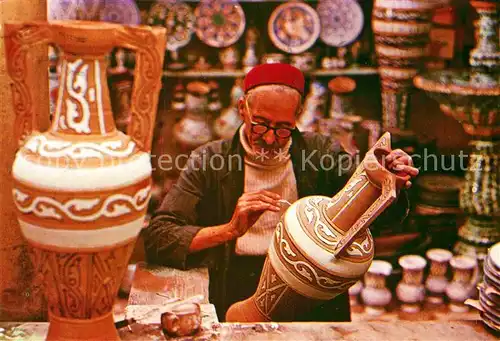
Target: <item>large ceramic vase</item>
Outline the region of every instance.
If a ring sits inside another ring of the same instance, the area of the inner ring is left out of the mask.
[[[13,196],[22,233],[34,252],[34,260],[44,278],[49,320],[48,340],[102,340],[119,339],[113,320],[112,307],[138,235],[142,228],[151,190],[151,177],[150,148],[157,107],[165,45],[165,30],[160,28],[71,21],[61,22],[48,22],[9,23],[5,25],[5,39],[8,71],[12,81],[13,102],[16,114],[16,134],[21,144],[13,165]],[[116,129],[111,108],[106,75],[107,57],[113,47],[118,45],[135,51],[137,56],[136,73],[131,106],[132,118],[126,135]],[[55,115],[50,128],[46,133],[38,131],[34,116],[49,114],[49,108],[41,108],[32,98],[38,86],[31,80],[35,71],[31,64],[30,51],[48,43],[55,43],[61,50],[61,77]]]
[[[454,247],[454,253],[479,259],[480,269],[489,249],[500,240],[500,195],[499,189],[500,169],[497,164],[500,157],[500,18],[500,2],[496,0],[470,0],[469,5],[477,12],[478,18],[475,34],[477,41],[469,56],[470,68],[459,70],[440,70],[418,75],[414,80],[415,86],[424,91],[439,103],[441,111],[459,122],[467,134],[471,136],[467,168],[464,174],[464,183],[460,191],[460,206],[467,219],[458,232],[458,240]]]
[[[374,34],[376,52],[382,90],[382,125],[384,129],[395,128],[406,130],[409,126],[409,113],[411,93],[413,89],[413,79],[423,68],[429,53],[429,33],[432,26],[432,17],[434,9],[446,4],[449,0],[375,0],[372,16],[372,27]]]
[[[407,175],[397,175],[387,170],[382,163],[383,156],[390,152],[390,134],[386,133],[378,141],[373,148],[368,151],[365,157],[343,189],[332,198],[321,196],[307,196],[293,203],[281,217],[269,248],[258,286],[254,295],[247,299],[233,304],[226,313],[226,322],[293,321],[320,303],[330,300],[343,293],[363,277],[370,266],[374,255],[374,243],[368,228],[372,221],[394,201],[398,191],[408,179]]]

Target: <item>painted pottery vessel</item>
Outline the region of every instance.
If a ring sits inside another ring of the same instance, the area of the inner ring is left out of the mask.
[[[326,88],[320,81],[315,80],[310,83],[309,87],[309,91],[304,102],[304,108],[302,112],[297,121],[297,127],[301,132],[310,131],[318,131],[318,121],[323,117],[323,113],[325,109],[326,103]]]
[[[386,133],[367,154],[344,188],[332,198],[321,196],[309,196],[296,201],[285,211],[276,227],[275,233],[270,245],[258,286],[254,295],[247,299],[233,304],[226,313],[226,321],[250,322],[267,321],[292,321],[317,305],[348,291],[350,287],[363,277],[372,262],[374,251],[373,239],[367,228],[371,223],[396,197],[397,188],[402,188],[408,176],[402,177],[388,171],[380,162],[381,157],[390,152],[390,134]]]
[[[184,151],[192,150],[208,142],[213,139],[213,134],[211,125],[209,124],[208,109],[208,97],[211,89],[208,83],[197,81],[193,81],[188,84],[186,88],[186,110],[185,114],[179,122],[175,124],[173,133],[180,149]]]
[[[424,67],[425,59],[429,54],[429,44],[430,40],[429,33],[432,25],[431,21],[434,9],[445,4],[447,0],[376,0],[374,6],[372,14],[372,25],[375,41],[375,48],[382,88],[383,129],[393,128],[408,129],[409,119],[408,120],[410,93],[413,87],[412,80]]]
[[[448,265],[453,255],[450,251],[443,249],[431,249],[426,252],[427,257],[430,262],[430,266],[429,273],[426,279],[425,284],[428,294],[427,299],[430,303],[437,304],[443,303],[443,297],[447,286],[449,282],[447,276]]]
[[[401,310],[406,312],[413,313],[419,312],[421,308],[420,304],[422,303],[425,297],[425,287],[422,283],[424,274],[424,270],[427,264],[426,260],[422,257],[418,255],[407,255],[400,258],[398,262],[403,270],[402,280],[399,283],[396,288],[396,294],[398,298],[402,303]]]
[[[160,87],[165,41],[165,29],[79,21],[43,22],[10,23],[5,25],[8,72],[12,79],[13,101],[17,117],[16,134],[21,144],[13,165],[13,196],[22,233],[34,250],[34,260],[45,280],[50,324],[46,340],[86,340],[119,339],[113,321],[112,307],[137,237],[143,225],[151,189],[151,176],[150,149]],[[51,42],[60,48],[61,76],[55,114],[50,130],[40,133],[33,117],[48,112],[47,108],[40,108],[32,99],[37,85],[32,82],[33,67],[29,55],[31,48]],[[110,102],[106,76],[107,56],[116,45],[133,50],[137,53],[136,73],[131,106],[131,121],[126,135],[116,129]]]
[[[469,143],[471,150],[465,175],[465,180],[460,192],[460,207],[467,216],[466,222],[459,229],[459,238],[454,247],[454,253],[477,258],[480,264],[486,257],[489,248],[500,240],[500,216],[498,184],[500,169],[497,165],[500,154],[500,143],[497,139],[500,135],[500,82],[498,78],[500,67],[500,18],[499,14],[500,2],[496,0],[483,0],[479,1],[469,0],[470,5],[477,13],[479,20],[475,26],[477,41],[469,56],[470,70],[446,70],[430,72],[418,75],[414,80],[415,87],[421,89],[438,102],[443,113],[456,119],[462,126],[465,132],[473,137]]]
[[[453,278],[445,290],[445,292],[449,300],[449,310],[456,312],[464,312],[468,310],[468,308],[464,303],[467,299],[473,296],[479,279],[478,272],[478,265],[476,259],[466,256],[454,256],[450,261],[450,265],[453,270]]]
[[[356,84],[355,80],[349,77],[344,76],[340,76],[334,78],[328,82],[328,87],[331,92],[331,105],[329,113],[329,117],[334,118],[340,116],[350,115],[354,115],[355,111],[352,104],[353,100],[352,94],[356,88]]]
[[[234,84],[231,90],[231,102],[229,106],[222,111],[220,116],[215,119],[213,126],[214,133],[220,138],[225,139],[231,139],[243,122],[238,111],[237,105],[238,101],[244,94],[242,87],[243,79],[236,79]]]
[[[381,260],[374,260],[368,270],[364,277],[365,286],[362,290],[361,295],[365,308],[366,313],[373,316],[378,316],[382,314],[386,311],[386,306],[392,301],[392,293],[386,286],[386,278],[392,274],[392,266],[389,262]]]

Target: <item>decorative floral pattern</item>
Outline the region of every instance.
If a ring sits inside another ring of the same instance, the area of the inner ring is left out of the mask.
[[[314,44],[319,36],[320,32],[320,18],[314,9],[306,3],[296,2],[288,2],[277,7],[272,13],[268,23],[268,33],[274,45],[281,50],[286,52],[296,54],[304,52]]]
[[[317,10],[321,23],[321,28],[320,39],[330,46],[340,47],[348,45],[355,41],[363,29],[364,23],[364,15],[361,7],[356,0],[323,0],[318,3]]]
[[[245,15],[241,6],[235,1],[212,0],[214,1],[203,1],[195,8],[196,26],[196,33],[199,39],[208,45],[214,47],[227,47],[237,42],[243,34],[246,23]]]

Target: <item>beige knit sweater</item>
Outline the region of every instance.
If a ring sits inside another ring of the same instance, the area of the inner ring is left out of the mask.
[[[291,140],[279,154],[269,155],[263,155],[255,152],[250,146],[244,133],[244,126],[240,130],[240,140],[246,152],[245,159],[245,169],[244,192],[251,192],[264,189],[281,195],[282,199],[285,199],[292,203],[298,199],[296,183],[291,160],[288,152],[291,144]],[[277,224],[284,209],[279,212],[268,211],[264,212],[255,224],[241,237],[237,239],[235,253],[241,255],[265,255],[267,251]]]

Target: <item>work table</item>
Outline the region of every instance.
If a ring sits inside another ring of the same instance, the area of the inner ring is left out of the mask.
[[[396,312],[387,313],[376,320],[367,319],[363,314],[353,313],[352,322],[334,323],[242,323],[220,323],[215,312],[215,308],[208,300],[208,271],[204,269],[195,269],[184,271],[138,263],[126,306],[120,313],[115,313],[115,321],[120,319],[140,316],[147,311],[163,305],[175,298],[183,299],[196,295],[203,295],[202,308],[202,331],[195,337],[174,338],[169,340],[229,340],[233,341],[244,340],[292,341],[299,340],[330,340],[395,341],[410,340],[414,341],[455,340],[479,341],[498,340],[498,335],[495,335],[484,326],[476,312],[458,316],[445,311],[432,311],[414,315],[410,319]],[[49,324],[45,322],[0,322],[0,340],[44,340]],[[159,313],[137,323],[119,330],[121,340],[165,340],[159,321]]]
[[[444,322],[424,321],[415,322],[403,321],[398,323],[388,322],[361,322],[339,323],[265,323],[251,324],[229,323],[216,323],[212,326],[203,330],[197,337],[176,338],[175,340],[229,340],[233,341],[244,340],[266,340],[270,341],[287,340],[344,340],[397,341],[410,340],[414,341],[447,340],[460,340],[477,341],[498,340],[498,337],[487,331],[480,321],[448,321]],[[14,340],[44,340],[49,323],[0,323],[0,339]],[[124,328],[120,330],[119,335],[122,340],[169,340],[163,334],[159,324],[134,324],[130,329]],[[14,336],[11,338],[5,337],[8,335]]]

